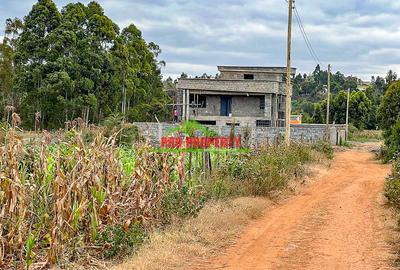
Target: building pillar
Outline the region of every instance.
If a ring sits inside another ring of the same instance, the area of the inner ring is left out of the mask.
[[[186,109],[187,119],[185,120],[190,120],[190,91],[188,90],[186,90]]]
[[[278,111],[278,101],[277,94],[272,94],[271,97],[271,106],[272,110],[271,111],[271,115],[272,127],[277,127]]]
[[[186,119],[186,89],[183,89],[182,92],[182,121],[185,121]]]
[[[268,120],[272,120],[272,108],[273,110],[272,101],[272,94],[267,94],[264,96],[265,100],[264,117]],[[271,125],[272,127],[272,122]]]

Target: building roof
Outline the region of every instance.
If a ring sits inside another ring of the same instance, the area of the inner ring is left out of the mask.
[[[273,67],[253,66],[218,66],[218,70],[221,72],[227,72],[225,71],[232,72],[243,72],[262,73],[283,74],[286,74],[288,68],[284,67]],[[292,74],[295,74],[296,70],[296,68],[291,68]]]

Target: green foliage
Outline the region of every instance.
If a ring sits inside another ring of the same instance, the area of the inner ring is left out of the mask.
[[[163,90],[159,61],[157,59],[161,51],[155,43],[147,43],[143,38],[141,31],[131,24],[121,31],[117,25],[105,15],[102,7],[97,2],[91,2],[86,6],[81,3],[71,3],[62,8],[60,13],[52,0],[39,0],[22,22],[18,20],[8,21],[8,28],[14,39],[7,37],[0,47],[0,86],[5,98],[3,103],[13,105],[22,116],[24,127],[33,128],[35,112],[41,112],[42,127],[49,129],[63,127],[64,123],[80,117],[86,121],[97,123],[111,114],[120,112],[132,121],[147,121],[154,120],[156,114],[160,121],[169,117],[166,104],[171,102]]]
[[[378,110],[378,117],[381,128],[385,130],[389,129],[395,124],[398,119],[400,115],[400,81],[396,81],[390,85],[383,98]]]
[[[167,190],[165,195],[162,200],[162,209],[165,223],[170,222],[173,217],[183,218],[190,217],[195,217],[201,208],[203,207],[206,200],[206,194],[202,192],[200,187],[197,189],[192,189],[185,186],[177,189],[173,189]]]
[[[334,155],[334,151],[331,144],[325,141],[321,140],[320,140],[313,144],[312,148],[317,151],[322,153],[329,159],[333,159]]]
[[[127,229],[120,225],[114,226],[110,226],[106,227],[104,231],[101,232],[98,240],[96,244],[106,247],[102,253],[103,257],[108,259],[117,256],[125,256],[131,254],[136,251],[141,244],[147,239],[147,233],[141,223],[137,222],[129,225]]]
[[[304,173],[304,164],[314,159],[313,158],[311,147],[293,143],[288,149],[284,145],[272,146],[259,149],[248,154],[239,155],[230,157],[223,163],[221,168],[205,184],[205,188],[212,197],[219,198],[230,196],[270,196],[275,192],[286,187],[289,180],[295,177],[301,177]]]
[[[396,158],[398,159],[394,161],[392,168],[392,172],[391,176],[387,178],[385,185],[385,195],[389,201],[392,205],[398,208],[400,208],[400,158]]]
[[[376,78],[372,76],[370,85],[365,92],[365,96],[357,88],[359,80],[355,77],[351,76],[346,76],[339,72],[337,72],[331,75],[331,102],[330,119],[336,123],[345,123],[346,113],[347,93],[347,89],[351,89],[352,95],[350,102],[350,117],[349,121],[360,128],[376,129],[378,124],[376,119],[377,109],[383,94],[390,83],[396,80],[397,74],[392,71],[389,71],[386,79],[378,76]],[[292,105],[294,113],[303,114],[304,123],[318,123],[323,124],[326,120],[326,97],[327,71],[321,69],[319,64],[312,74],[298,74],[293,81],[293,89],[294,99]]]
[[[350,120],[357,128],[365,128],[367,124],[369,112],[371,108],[371,102],[363,91],[356,91],[351,93],[350,100],[349,112]]]
[[[129,123],[123,123],[123,116],[115,114],[104,119],[103,124],[105,128],[105,136],[108,137],[116,135],[116,143],[119,145],[131,146],[135,142],[140,141],[140,136],[138,128],[134,125]]]
[[[380,127],[384,130],[383,135],[385,139],[385,160],[388,161],[394,157],[400,150],[400,81],[396,81],[391,84],[386,92],[379,107],[378,112],[378,116]]]
[[[356,126],[358,128],[365,128],[368,124],[372,104],[365,93],[361,91],[355,91],[350,94],[349,109],[349,122]],[[337,124],[346,124],[347,97],[347,93],[344,91],[340,91],[337,95],[332,98],[330,109],[330,117],[331,121]],[[314,119],[316,123],[320,123],[322,124],[326,122],[327,101],[323,100],[315,105]]]
[[[389,129],[385,130],[383,133],[383,135],[385,139],[385,155],[384,160],[387,162],[393,159],[395,159],[400,152],[400,117],[395,124]]]
[[[349,126],[349,140],[354,141],[362,142],[375,141],[380,141],[383,139],[383,135],[382,131],[378,130],[359,130],[353,126],[351,126],[351,129]]]

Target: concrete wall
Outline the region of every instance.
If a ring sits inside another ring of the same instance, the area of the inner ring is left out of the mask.
[[[132,124],[137,126],[142,135],[151,143],[154,145],[159,145],[162,136],[172,136],[171,130],[178,125],[175,124],[162,123],[136,122]],[[325,138],[326,130],[326,125],[312,124],[306,125],[291,125],[291,137],[293,140],[307,142],[315,142]],[[274,127],[250,127],[250,144],[254,146],[275,142],[279,136],[284,136],[284,128]],[[336,145],[340,143],[340,140],[345,141],[345,125],[332,125],[329,132],[331,140],[331,144]],[[221,136],[230,136],[231,127],[227,126],[209,126],[207,127],[216,132]],[[238,127],[235,127],[235,135],[243,138],[246,130],[249,127],[242,126]]]
[[[264,109],[260,109],[260,98],[266,98],[263,96],[236,96],[232,98],[232,116],[235,117],[246,117],[263,117],[264,115]]]
[[[206,108],[196,108],[195,110],[197,113],[197,115],[208,116],[219,116],[220,114],[220,105],[221,101],[220,100],[220,96],[211,95],[207,95],[206,98]],[[192,118],[193,114],[193,108],[191,108],[190,115]]]
[[[264,109],[260,109],[260,98],[264,98],[264,96],[232,96],[232,117],[264,117],[264,114],[270,115],[271,104],[266,102],[266,113]],[[210,95],[206,95],[206,108],[190,108],[190,116],[192,117],[194,116],[193,111],[194,109],[198,117],[205,116],[220,116],[220,110],[221,100],[220,96]]]
[[[256,80],[234,80],[212,79],[179,79],[178,81],[177,88],[181,90],[186,89],[194,91],[200,91],[205,92],[209,91],[213,93],[222,92],[247,93],[259,93],[263,94],[274,93],[278,93],[284,84],[284,83],[274,81]]]

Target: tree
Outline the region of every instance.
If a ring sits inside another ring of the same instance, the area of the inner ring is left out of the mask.
[[[19,101],[17,96],[13,90],[13,83],[15,75],[15,53],[16,43],[19,35],[23,27],[23,24],[21,20],[17,18],[12,19],[6,19],[5,35],[2,43],[0,43],[0,90],[2,94],[2,108],[8,105],[15,107],[18,105]]]
[[[357,128],[364,128],[367,124],[369,112],[371,107],[371,101],[367,97],[364,92],[360,91],[355,91],[351,93],[350,100],[349,109],[350,122],[354,124]],[[330,108],[330,119],[337,124],[345,124],[346,120],[347,102],[347,93],[342,90],[337,95],[333,97]],[[324,124],[326,120],[327,101],[323,100],[315,105],[314,122]]]
[[[360,129],[362,129],[366,127],[368,121],[368,117],[371,107],[371,102],[363,91],[355,91],[351,93],[350,99],[349,110],[350,122],[355,126]]]
[[[400,81],[396,81],[390,85],[388,89],[384,95],[381,103],[378,109],[378,118],[381,129],[387,130],[391,128],[396,122],[400,116]]]
[[[387,85],[391,85],[393,82],[397,80],[397,73],[391,70],[390,69],[387,73],[386,79],[385,77],[386,83]]]
[[[384,131],[385,145],[387,149],[386,158],[387,161],[395,156],[400,150],[400,81],[394,81],[388,88],[383,97],[380,105],[378,109],[378,119],[380,126]]]
[[[62,8],[60,13],[52,0],[39,0],[24,19],[24,29],[17,38],[15,55],[16,65],[16,79],[12,87],[21,93],[22,103],[20,107],[25,125],[32,128],[35,114],[40,113],[42,122],[45,128],[55,128],[63,126],[65,121],[70,121],[78,117],[84,119],[86,123],[90,122],[97,123],[107,116],[121,113],[132,121],[143,120],[154,120],[156,115],[161,120],[169,115],[167,105],[170,101],[168,96],[163,90],[160,70],[166,63],[158,60],[161,50],[158,45],[152,42],[148,43],[143,39],[141,31],[132,24],[122,30],[109,18],[105,15],[102,7],[97,2],[91,2],[86,6],[80,3],[71,3]]]
[[[334,116],[333,118],[336,124],[345,124],[346,122],[347,99],[347,94],[346,92],[342,90],[333,98],[332,105],[333,112]]]

